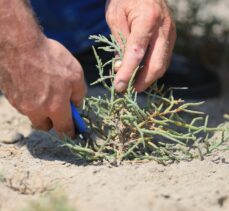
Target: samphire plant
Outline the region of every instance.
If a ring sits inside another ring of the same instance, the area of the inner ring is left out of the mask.
[[[119,163],[126,160],[142,161],[143,160],[154,160],[160,163],[166,163],[171,161],[190,160],[196,157],[204,158],[204,156],[220,146],[224,141],[222,136],[222,140],[210,142],[208,136],[215,131],[222,131],[222,135],[225,130],[219,127],[213,128],[208,128],[208,116],[201,112],[195,110],[193,108],[203,103],[188,103],[181,99],[175,99],[173,95],[173,89],[165,90],[164,87],[158,87],[156,83],[151,86],[145,93],[142,103],[139,103],[138,96],[133,87],[135,74],[132,78],[125,93],[121,94],[115,92],[114,86],[115,68],[115,60],[123,60],[123,50],[112,35],[109,39],[101,35],[97,36],[89,36],[99,45],[98,50],[119,54],[108,61],[102,61],[99,56],[96,49],[93,47],[94,52],[97,62],[97,68],[99,72],[100,78],[91,85],[101,83],[107,91],[103,96],[95,97],[94,96],[86,98],[84,105],[82,114],[90,129],[91,135],[86,142],[80,139],[72,140],[65,138],[64,143],[71,151],[75,155],[79,158],[91,161],[107,160],[112,163]],[[123,44],[125,47],[125,39],[120,35]],[[105,69],[109,69],[109,74],[105,74]],[[140,71],[138,66],[135,72]],[[189,115],[191,120],[186,120]]]

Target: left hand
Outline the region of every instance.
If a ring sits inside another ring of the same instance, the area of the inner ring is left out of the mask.
[[[120,42],[119,32],[122,32],[127,40],[123,60],[120,67],[117,71],[117,74],[115,80],[115,87],[117,92],[123,92],[127,87],[130,79],[136,68],[141,62],[145,58],[143,70],[142,68],[136,77],[135,87],[136,91],[141,92],[143,91],[164,74],[170,62],[176,38],[176,28],[165,0],[108,0],[106,8],[106,19],[112,33],[116,39]]]

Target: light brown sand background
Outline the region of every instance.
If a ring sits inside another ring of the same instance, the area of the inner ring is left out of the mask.
[[[217,151],[203,161],[195,160],[191,162],[182,162],[178,164],[172,164],[166,167],[153,162],[137,164],[127,164],[117,167],[112,167],[108,165],[86,165],[76,162],[73,156],[69,154],[68,150],[62,148],[43,133],[35,132],[30,136],[14,144],[0,144],[0,174],[5,178],[5,182],[0,183],[0,211],[13,211],[20,210],[25,207],[32,200],[38,199],[44,192],[59,185],[61,192],[65,193],[68,199],[74,208],[79,211],[105,211],[109,210],[113,211],[120,210],[126,211],[141,210],[145,211],[149,210],[162,211],[187,211],[199,210],[208,211],[229,210],[229,151],[221,152]],[[4,98],[0,98],[0,131],[8,129],[27,135],[30,131],[30,124],[25,118],[12,109]]]
[[[217,151],[203,161],[195,160],[191,162],[182,162],[178,164],[173,164],[166,167],[152,162],[140,164],[127,164],[117,167],[112,167],[108,165],[85,165],[76,161],[73,156],[69,155],[68,150],[61,148],[57,143],[53,141],[44,133],[32,131],[29,121],[24,117],[16,112],[8,103],[4,97],[0,97],[0,173],[4,178],[5,182],[0,183],[0,211],[17,211],[27,206],[30,201],[38,199],[49,189],[58,186],[66,195],[68,199],[77,211],[130,211],[139,210],[146,211],[150,210],[157,211],[229,211],[229,152]],[[223,64],[218,68],[220,73],[224,89],[222,96],[219,98],[208,100],[202,109],[211,115],[211,125],[216,125],[224,121],[222,117],[224,113],[229,113],[229,71],[227,66]],[[16,133],[23,134],[24,138],[14,144],[5,144],[1,142],[8,135],[15,136]],[[227,13],[222,13],[223,9],[229,8],[228,1],[216,1],[217,6],[212,9],[220,15]],[[229,15],[224,17],[229,19]],[[98,91],[93,90],[94,93]]]

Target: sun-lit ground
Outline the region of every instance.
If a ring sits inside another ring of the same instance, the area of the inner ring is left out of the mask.
[[[60,203],[59,207],[65,207],[61,210],[69,210],[86,211],[102,211],[108,210],[115,211],[119,210],[124,211],[141,210],[146,211],[150,210],[161,211],[189,211],[198,210],[202,211],[229,210],[229,188],[228,184],[229,172],[229,151],[216,151],[203,161],[197,160],[170,165],[166,167],[153,162],[137,164],[125,164],[119,167],[112,167],[108,164],[98,165],[89,165],[76,161],[67,149],[61,148],[59,144],[53,141],[44,133],[32,131],[29,120],[16,112],[7,102],[4,97],[0,97],[0,210],[5,211],[27,210],[42,211],[56,210],[56,206],[50,203]],[[222,60],[215,70],[219,72],[223,88],[222,96],[214,99],[207,99],[202,109],[210,115],[210,123],[214,125],[224,122],[223,114],[229,113],[229,68],[228,61],[222,58]],[[216,1],[212,6],[206,5],[202,15],[206,17],[212,12],[223,18],[225,24],[229,24],[229,0]],[[185,0],[171,0],[168,2],[184,5]],[[55,197],[56,190],[63,192],[63,198]],[[1,143],[4,135],[10,141],[16,143]],[[89,94],[97,94],[100,90],[92,88]],[[21,133],[25,137],[17,140]],[[217,134],[212,138],[219,138]],[[183,11],[185,6],[181,6]]]

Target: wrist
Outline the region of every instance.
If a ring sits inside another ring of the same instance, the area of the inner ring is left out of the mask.
[[[8,93],[10,93],[10,90],[19,79],[18,78],[22,77],[26,77],[27,74],[31,74],[29,72],[33,71],[33,63],[37,63],[36,59],[40,60],[37,58],[42,55],[42,52],[44,52],[47,38],[41,33],[39,35],[34,38],[34,39],[13,47],[9,47],[4,49],[4,51],[0,51],[0,89],[4,95],[8,98]]]
[[[12,1],[4,0],[0,0],[0,49],[2,52],[6,50],[12,49],[23,48],[27,46],[30,48],[37,44],[37,40],[41,40],[43,36],[42,32],[34,17],[33,18],[33,13],[32,9],[28,7],[25,0],[10,0]]]
[[[0,0],[0,66],[7,64],[5,63],[13,62],[9,60],[11,60],[20,57],[20,54],[24,54],[23,53],[39,47],[45,38],[45,37],[41,30],[39,26],[36,22],[33,16],[32,10],[26,5],[24,0],[14,0],[10,1],[6,0]]]

